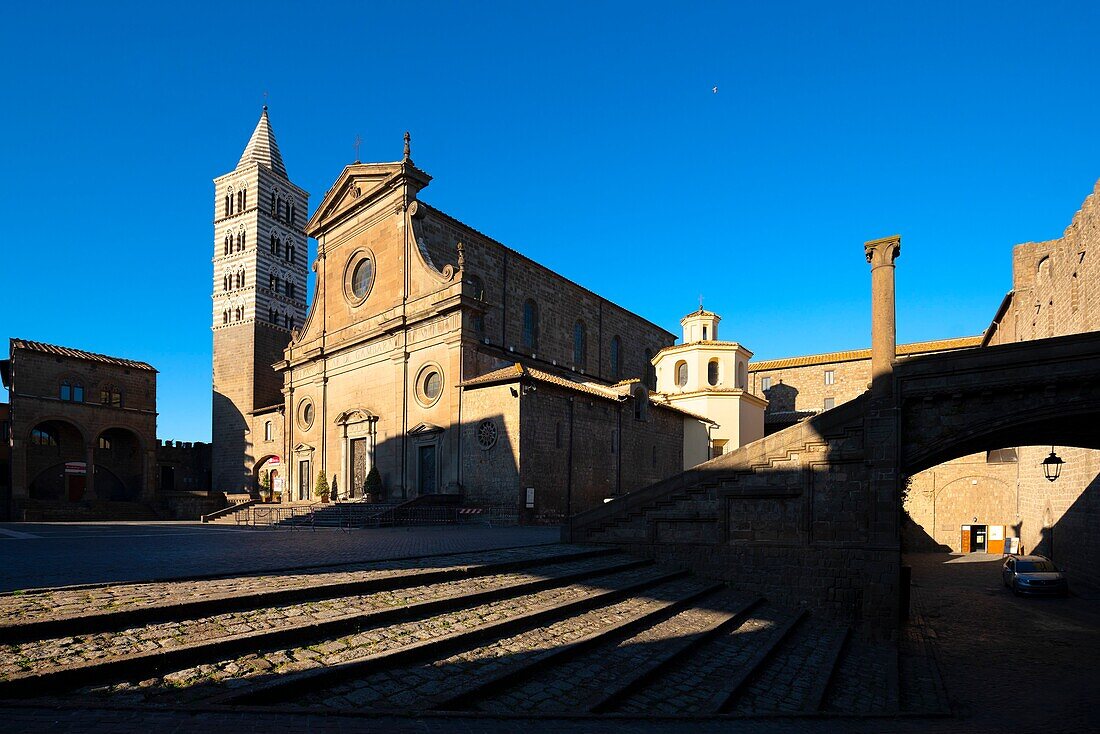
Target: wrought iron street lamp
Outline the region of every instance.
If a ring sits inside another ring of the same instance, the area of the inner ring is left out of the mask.
[[[1065,462],[1054,452],[1054,448],[1052,445],[1052,450],[1050,454],[1042,463],[1043,468],[1046,479],[1052,482],[1056,481],[1059,477],[1061,472],[1062,466]]]

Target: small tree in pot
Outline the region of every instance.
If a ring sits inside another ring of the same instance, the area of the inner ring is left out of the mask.
[[[321,502],[326,503],[329,501],[330,488],[323,469],[318,472],[315,489],[315,494],[320,498]]]
[[[262,501],[266,503],[271,501],[272,493],[270,472],[261,472],[259,481],[260,489],[259,493]]]
[[[377,467],[372,466],[366,478],[364,486],[366,497],[368,502],[376,502],[381,500],[383,489],[382,481],[380,473]]]

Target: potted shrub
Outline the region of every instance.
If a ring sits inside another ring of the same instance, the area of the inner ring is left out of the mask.
[[[271,501],[272,497],[271,480],[269,471],[261,473],[259,482],[260,486],[260,497],[262,502],[267,503]]]
[[[366,478],[364,487],[366,498],[368,502],[377,502],[381,500],[383,489],[381,476],[377,467],[372,466]]]
[[[323,469],[318,472],[315,489],[315,494],[319,497],[321,502],[326,503],[329,501],[329,495],[330,491],[328,482]]]

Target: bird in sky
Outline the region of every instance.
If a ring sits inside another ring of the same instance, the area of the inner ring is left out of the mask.
[[[712,86],[712,93],[717,94],[718,90],[718,86],[714,86],[713,88]]]

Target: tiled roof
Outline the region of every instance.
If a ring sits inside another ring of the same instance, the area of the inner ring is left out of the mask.
[[[814,355],[750,362],[748,366],[749,371],[754,372],[868,359],[871,357],[871,349],[859,349]],[[982,340],[982,336],[973,336],[949,339],[928,341],[898,345],[896,350],[899,357],[927,353],[948,351],[980,347]]]
[[[11,350],[20,349],[42,353],[103,363],[145,370],[156,371],[154,367],[144,362],[126,359],[60,346],[13,338],[10,341]]]
[[[513,381],[525,376],[535,380],[603,398],[616,401],[622,398],[621,394],[609,388],[593,383],[582,383],[516,363],[507,367],[461,382],[460,387],[471,387],[496,383]]]
[[[641,382],[637,379],[625,380],[609,387],[589,382],[579,382],[534,368],[528,367],[517,363],[460,383],[460,387],[472,387],[513,381],[525,376],[536,381],[554,385],[579,392],[617,402],[630,397],[629,390],[623,390]],[[715,423],[710,419],[657,399],[647,390],[650,402],[654,406],[668,409],[702,421]]]
[[[258,123],[246,147],[238,164],[237,168],[250,163],[258,163],[266,167],[284,178],[289,178],[269,122],[267,108],[265,104]]]

